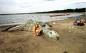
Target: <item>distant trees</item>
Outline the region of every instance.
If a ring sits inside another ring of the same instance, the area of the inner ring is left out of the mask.
[[[85,12],[86,8],[78,8],[74,9],[69,9],[58,11],[61,12]]]
[[[58,13],[69,12],[86,12],[86,8],[77,8],[75,9],[69,9],[61,10],[57,10],[45,12],[38,12],[41,13]]]
[[[85,10],[86,8],[78,8],[74,9],[67,9],[66,12],[85,12]]]

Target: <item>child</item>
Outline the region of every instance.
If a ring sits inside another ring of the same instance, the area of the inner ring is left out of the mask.
[[[33,27],[33,30],[34,36],[39,36],[40,34],[40,30],[41,32],[40,27],[40,26],[37,22]]]

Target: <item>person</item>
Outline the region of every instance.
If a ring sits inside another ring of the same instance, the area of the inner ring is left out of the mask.
[[[85,20],[81,18],[80,20],[76,20],[74,23],[75,26],[84,26],[85,24]]]
[[[77,26],[77,21],[79,20],[75,20],[73,24],[73,25]]]
[[[84,19],[80,19],[80,26],[84,26],[85,24],[85,20]]]
[[[41,28],[40,30],[40,26],[37,22],[33,27],[33,30],[34,36],[39,36],[40,34]]]

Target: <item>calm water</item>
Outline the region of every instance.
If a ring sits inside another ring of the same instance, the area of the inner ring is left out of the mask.
[[[73,14],[66,16],[62,16],[50,17],[49,14],[21,14],[19,15],[0,15],[0,26],[2,24],[6,24],[19,23],[25,23],[26,22],[30,19],[38,21],[45,22],[56,20],[63,20],[68,18],[69,17],[79,15],[81,14]]]

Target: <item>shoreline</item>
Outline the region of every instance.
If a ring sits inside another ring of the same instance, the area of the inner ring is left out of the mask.
[[[44,14],[46,15],[42,14],[37,14],[39,15],[34,14],[30,15],[30,14],[25,15],[27,14],[23,15],[11,15],[1,16],[0,19],[0,24],[1,22],[0,26],[2,24],[11,24],[14,23],[12,24],[17,23],[15,24],[19,23],[22,23],[28,21],[30,19],[43,22],[48,22],[54,20],[59,20],[63,19],[61,20],[66,19],[69,17],[73,17],[80,16],[84,13],[80,14],[82,13],[73,14],[75,13],[70,13],[70,15],[62,16],[56,16],[50,17],[51,14]],[[55,14],[58,15],[58,14],[59,13]],[[55,15],[54,13],[53,15]],[[63,13],[62,12],[62,14],[63,14]],[[24,17],[25,17],[25,18],[24,19]]]

